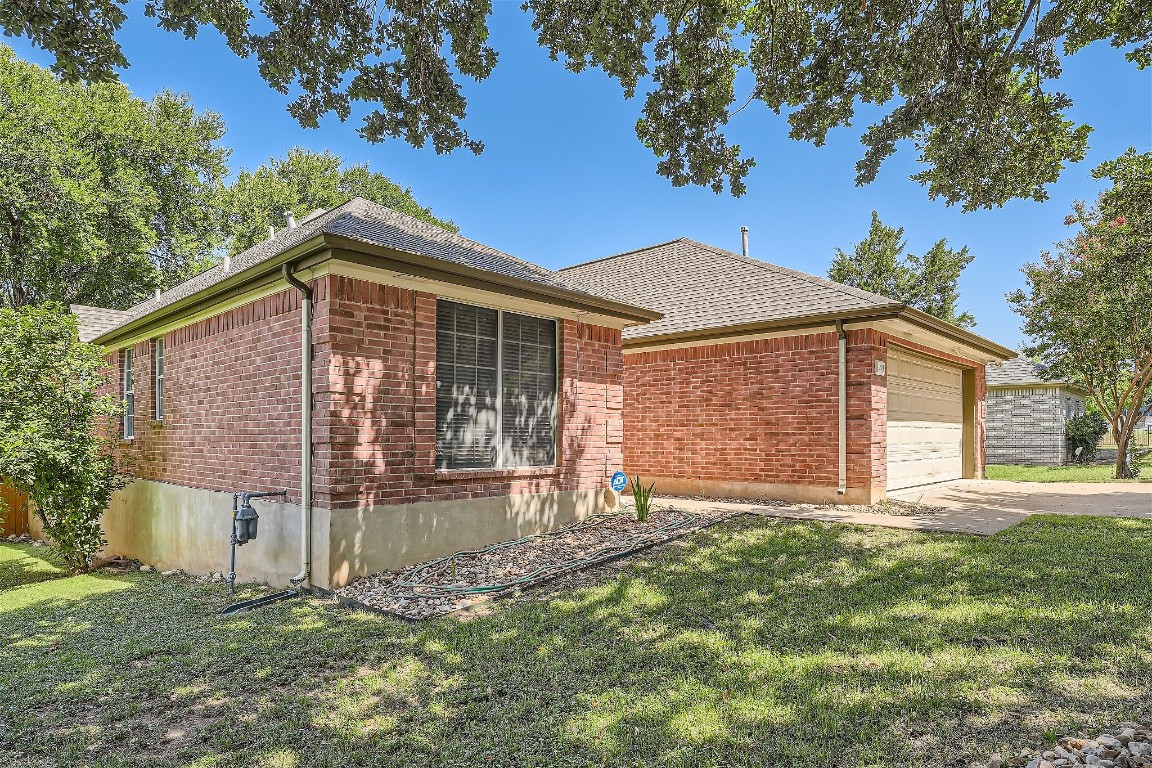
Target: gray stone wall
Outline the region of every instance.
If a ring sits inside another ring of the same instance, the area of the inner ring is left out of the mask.
[[[1058,387],[1022,387],[1006,389],[989,389],[987,396],[987,464],[1057,465],[1066,463],[1070,459],[1064,437],[1064,420],[1084,412],[1083,398]]]

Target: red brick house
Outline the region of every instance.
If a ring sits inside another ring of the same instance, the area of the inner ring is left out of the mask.
[[[283,503],[260,503],[260,536],[241,551],[240,577],[336,588],[353,577],[568,523],[605,508],[607,478],[622,465],[622,329],[659,318],[657,313],[571,287],[547,270],[360,198],[316,215],[127,312],[75,306],[83,337],[104,346],[128,410],[121,425],[120,448],[136,480],[117,494],[103,522],[111,551],[191,572],[225,571],[233,491],[286,491]]]
[[[985,364],[1010,358],[1016,353],[986,339],[884,297],[688,240],[681,239],[560,270],[560,274],[593,292],[659,310],[662,320],[623,329],[625,383],[624,466],[666,493],[872,504],[894,490],[950,479],[982,476],[984,464]]]

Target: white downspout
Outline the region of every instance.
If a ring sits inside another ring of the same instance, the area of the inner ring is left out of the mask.
[[[293,266],[287,263],[282,266],[285,280],[301,292],[301,473],[300,483],[301,495],[301,571],[291,579],[291,584],[307,588],[310,584],[311,560],[312,487],[312,315],[312,289],[293,274]]]
[[[847,361],[846,357],[847,347],[846,333],[841,320],[837,320],[835,324],[838,340],[838,487],[837,491],[838,495],[846,495],[847,473]]]

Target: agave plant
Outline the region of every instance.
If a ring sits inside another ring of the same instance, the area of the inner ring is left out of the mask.
[[[636,518],[639,523],[647,522],[651,511],[651,501],[655,486],[655,482],[651,483],[646,489],[641,482],[641,478],[638,474],[632,481],[632,490],[634,499]]]

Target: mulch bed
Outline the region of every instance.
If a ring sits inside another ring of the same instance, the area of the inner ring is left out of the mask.
[[[388,571],[361,578],[338,590],[335,595],[344,603],[392,614],[408,619],[420,619],[444,614],[504,595],[517,594],[523,590],[546,583],[560,576],[610,561],[677,538],[732,516],[728,512],[691,513],[664,506],[654,507],[648,520],[641,524],[626,510],[621,514],[595,515],[582,522],[551,532],[505,542],[414,565],[399,571]]]

